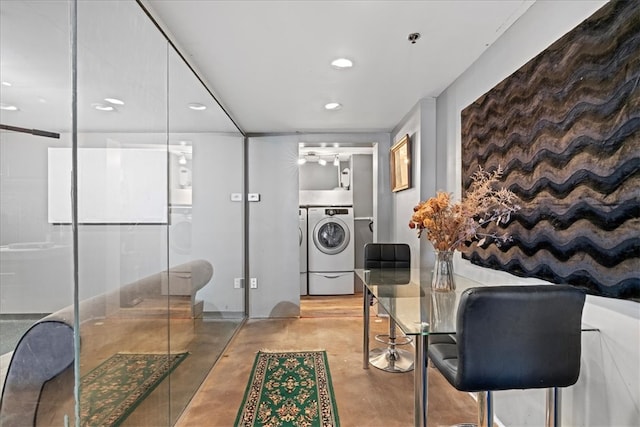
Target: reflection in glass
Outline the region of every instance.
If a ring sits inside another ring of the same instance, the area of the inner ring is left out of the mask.
[[[31,423],[39,406],[39,396],[42,385],[52,375],[62,374],[73,359],[73,331],[68,323],[42,320],[73,302],[73,249],[68,227],[49,222],[47,161],[49,147],[67,148],[71,146],[70,130],[71,118],[69,10],[67,2],[4,2],[0,3],[0,104],[0,188],[0,385],[3,389],[0,405],[0,425],[23,425]],[[39,345],[43,336],[59,344],[53,349]],[[55,363],[44,364],[52,352],[56,354]],[[25,374],[32,378],[31,382],[25,381]],[[66,184],[70,183],[71,176],[66,175]],[[70,196],[66,193],[66,202],[70,204]],[[9,365],[13,354],[15,362]],[[62,393],[72,391],[67,387]],[[70,155],[63,160],[70,162]],[[56,424],[63,424],[60,417]]]
[[[169,265],[172,267],[204,262],[212,267],[212,278],[201,286],[188,291],[178,277],[169,276],[167,292],[172,300],[189,299],[192,309],[192,316],[183,316],[171,310],[170,333],[171,348],[187,348],[191,356],[184,361],[185,369],[177,369],[171,375],[171,408],[185,408],[243,319],[244,291],[233,287],[234,278],[243,276],[243,208],[241,203],[231,202],[228,194],[242,191],[243,140],[237,130],[176,52],[170,50],[168,56],[169,87],[168,130],[170,215],[168,229],[168,243]],[[175,422],[181,411],[171,411],[171,422]],[[189,108],[195,103],[208,107],[200,110]]]
[[[80,368],[80,423],[90,425],[105,425],[109,416],[126,425],[168,425],[170,399],[167,366],[158,371],[151,367],[155,356],[169,357],[168,296],[161,291],[168,274],[167,251],[167,175],[166,125],[167,81],[166,42],[134,2],[78,2],[77,58],[78,140],[78,232],[79,306],[81,347],[79,352]],[[107,104],[105,98],[118,98],[122,104]],[[112,404],[112,400],[127,401],[124,407]],[[133,370],[142,365],[147,366],[145,374]],[[133,371],[127,375],[122,373],[126,366]],[[144,395],[135,394],[142,387]],[[110,109],[95,107],[106,104]],[[138,377],[144,382],[137,387]]]
[[[1,101],[18,104],[17,111],[0,110],[0,123],[58,134],[59,139],[4,130],[0,131],[0,334],[2,371],[11,370],[17,379],[7,384],[24,385],[24,371],[8,365],[12,351],[34,321],[40,321],[32,336],[59,338],[37,340],[60,351],[56,371],[46,372],[52,379],[35,387],[33,397],[17,399],[3,395],[0,424],[13,421],[6,413],[19,414],[18,424],[53,425],[75,424],[74,385],[79,386],[79,424],[106,425],[106,416],[124,425],[173,425],[189,402],[244,317],[244,290],[233,288],[234,278],[244,276],[243,204],[229,201],[228,194],[243,192],[243,136],[135,2],[77,2],[77,134],[71,134],[70,1],[0,2],[1,80],[16,84],[0,86]],[[130,372],[123,376],[122,369],[140,365],[155,373],[142,394],[125,396],[133,404],[126,408],[104,406],[121,392],[136,389]],[[77,171],[78,243],[74,266],[71,170]],[[76,313],[81,345],[77,349],[70,340]],[[78,270],[79,305],[74,307],[74,268]],[[72,164],[72,137],[77,137],[77,164]],[[187,108],[194,102],[208,107],[200,111]],[[31,360],[29,370],[42,364]],[[74,376],[74,361],[80,373]]]

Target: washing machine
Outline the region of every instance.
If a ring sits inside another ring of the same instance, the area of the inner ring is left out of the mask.
[[[352,207],[308,207],[308,289],[310,295],[329,295],[354,294],[354,219]]]
[[[300,207],[299,210],[299,235],[300,257],[300,295],[308,295],[308,282],[307,255],[308,249],[307,243],[308,227],[307,229],[308,221],[308,213],[307,208]]]

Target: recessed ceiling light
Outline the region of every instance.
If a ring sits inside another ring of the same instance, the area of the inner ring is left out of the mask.
[[[97,103],[95,103],[91,106],[97,110],[102,111],[116,111],[116,110],[113,106]]]
[[[339,69],[345,69],[350,68],[353,66],[353,62],[350,60],[346,58],[338,58],[331,62],[331,64],[334,68]]]
[[[0,104],[0,110],[9,111],[17,111],[19,110],[17,106],[9,104],[1,103]]]
[[[206,110],[208,108],[204,105],[199,103],[190,103],[189,105],[188,103],[188,108],[198,111]]]
[[[13,85],[9,82],[7,81],[3,81],[1,82],[2,86],[4,86],[9,87]]]
[[[104,98],[105,101],[111,104],[118,105],[122,105],[126,104],[121,100],[116,98]]]
[[[325,104],[324,108],[327,110],[338,110],[343,106],[339,103],[335,102],[333,102]]]

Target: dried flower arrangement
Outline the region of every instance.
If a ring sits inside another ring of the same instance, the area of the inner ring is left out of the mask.
[[[473,181],[463,200],[453,203],[451,194],[439,191],[435,196],[415,206],[413,215],[409,224],[410,228],[418,230],[418,238],[426,230],[428,238],[436,250],[443,251],[460,250],[465,242],[477,240],[480,246],[495,240],[497,246],[511,238],[507,234],[489,233],[483,233],[480,228],[491,222],[497,224],[510,222],[511,214],[519,210],[518,197],[511,191],[504,188],[494,189],[504,172],[499,165],[493,172],[484,171],[481,167],[472,177]]]

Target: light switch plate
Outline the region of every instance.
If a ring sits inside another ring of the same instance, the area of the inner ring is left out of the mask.
[[[259,202],[260,200],[260,194],[258,193],[249,193],[247,196],[247,200],[250,202]]]
[[[240,202],[242,201],[242,193],[231,193],[231,197],[230,195],[231,201]]]

